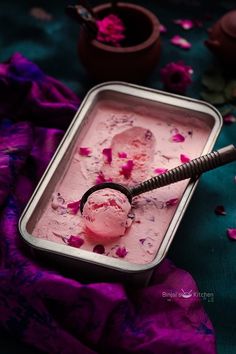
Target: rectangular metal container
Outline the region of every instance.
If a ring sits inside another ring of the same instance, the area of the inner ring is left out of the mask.
[[[23,239],[30,247],[33,252],[41,257],[46,263],[46,260],[61,267],[61,269],[83,281],[119,281],[136,284],[140,286],[147,284],[152,274],[153,270],[165,256],[167,252],[197,184],[197,179],[189,182],[180,201],[159,249],[153,261],[148,264],[135,264],[127,262],[123,260],[102,255],[80,249],[38,238],[32,235],[32,230],[35,223],[40,217],[43,207],[50,196],[63,171],[66,169],[66,165],[73,151],[75,141],[83,126],[86,125],[88,115],[91,109],[98,99],[109,96],[118,95],[122,98],[130,97],[135,103],[155,104],[162,109],[174,110],[183,116],[188,117],[190,112],[192,116],[196,116],[206,120],[211,127],[209,137],[202,152],[203,155],[211,151],[222,126],[222,118],[220,114],[213,106],[201,101],[185,97],[178,96],[160,91],[126,83],[116,82],[112,82],[99,85],[91,89],[81,104],[79,109],[39,183],[35,191],[27,205],[19,221],[19,229]]]

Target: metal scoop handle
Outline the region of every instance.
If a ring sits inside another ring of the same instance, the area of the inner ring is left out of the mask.
[[[126,195],[131,204],[132,198],[141,194],[176,182],[190,178],[195,178],[204,172],[214,169],[218,167],[236,160],[236,149],[234,145],[230,145],[210,153],[199,157],[194,159],[187,163],[185,163],[166,172],[141,183],[131,188],[129,188],[121,184],[117,183],[109,182],[105,182],[94,186],[85,192],[81,199],[80,208],[81,214],[83,211],[83,207],[87,200],[90,195],[94,192],[101,189],[108,188],[114,189],[119,191]]]
[[[130,188],[130,192],[133,197],[152,190],[183,180],[190,178],[196,177],[205,172],[211,170],[228,163],[236,160],[236,149],[234,145],[230,145],[223,148],[205,155],[201,156],[181,165],[170,170],[164,173],[154,177],[135,186]]]

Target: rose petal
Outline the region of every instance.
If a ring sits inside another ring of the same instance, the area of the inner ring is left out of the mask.
[[[139,242],[142,244],[145,242],[146,238],[141,238],[143,239],[139,239]]]
[[[125,152],[118,152],[118,157],[121,158],[127,158],[127,153]]]
[[[236,122],[236,118],[235,116],[231,114],[227,114],[227,115],[223,117],[223,120],[224,124],[228,124],[229,125]]]
[[[91,153],[91,149],[87,147],[80,147],[79,152],[80,155],[83,156],[89,156]]]
[[[167,201],[166,202],[166,207],[168,207],[173,206],[177,204],[179,199],[178,198],[175,198],[171,199]]]
[[[223,205],[220,205],[216,206],[216,207],[214,211],[216,215],[226,215],[226,213],[225,209]]]
[[[175,24],[180,25],[183,29],[188,30],[193,28],[194,26],[194,22],[192,20],[186,19],[177,19],[173,21]]]
[[[53,18],[53,16],[44,9],[40,7],[35,7],[31,8],[30,12],[30,16],[34,17],[35,18],[42,21],[51,21]]]
[[[98,184],[106,182],[112,182],[112,178],[105,178],[105,177],[102,171],[101,170],[96,178],[95,183],[96,184]]]
[[[105,253],[105,249],[103,245],[99,244],[95,246],[94,245],[93,251],[94,253],[103,254]]]
[[[133,160],[128,160],[126,164],[122,165],[120,173],[122,175],[127,179],[130,178],[132,170],[133,170],[134,165]]]
[[[69,239],[67,240],[67,244],[74,247],[79,248],[84,244],[84,240],[80,237],[79,236],[75,236],[71,235]]]
[[[182,37],[178,35],[176,35],[172,37],[170,41],[172,44],[180,47],[184,49],[190,49],[192,45],[191,44],[191,43],[187,41],[187,40]]]
[[[182,135],[178,133],[179,134],[172,135],[171,139],[172,139],[173,142],[184,142],[185,141],[185,137]]]
[[[120,42],[125,38],[124,31],[125,31],[125,27],[123,21],[117,16],[113,14],[111,14],[101,19],[96,21],[97,27],[98,27],[97,40],[105,43],[109,43],[115,46],[120,46]]]
[[[235,240],[236,240],[236,228],[228,228],[227,231],[227,236],[230,238],[228,239]]]
[[[106,159],[106,162],[110,164],[112,161],[112,149],[110,148],[104,148],[102,152]]]
[[[118,247],[116,251],[116,255],[121,258],[124,258],[128,253],[125,247]]]
[[[148,128],[145,133],[145,139],[147,140],[151,140],[152,136],[153,138],[153,134]]]
[[[67,208],[68,208],[70,213],[75,215],[75,213],[76,215],[80,207],[80,204],[81,200],[79,200],[77,201],[71,202],[67,204]]]
[[[158,174],[162,174],[168,171],[168,169],[164,168],[157,168],[153,171]]]
[[[180,161],[183,163],[187,163],[192,160],[187,156],[188,155],[182,154],[180,156]]]
[[[163,81],[165,89],[172,92],[177,93],[183,94],[191,83],[192,81],[192,77],[193,71],[192,67],[187,65],[183,62],[181,61],[177,61],[179,62],[171,62],[167,64],[162,68],[160,72],[161,76],[161,80]],[[173,130],[172,134],[174,134],[174,129],[171,130]],[[176,133],[178,132],[177,130]]]
[[[166,33],[167,31],[167,29],[165,25],[161,24],[160,23],[159,28],[160,33]]]

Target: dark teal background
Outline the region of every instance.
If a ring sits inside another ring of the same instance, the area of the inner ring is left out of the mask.
[[[205,308],[216,330],[217,338],[217,345],[219,354],[236,354],[236,242],[230,241],[226,235],[226,228],[236,228],[236,184],[233,179],[236,174],[236,164],[234,163],[220,169],[210,172],[202,177],[192,200],[176,235],[168,254],[176,265],[190,272],[196,281],[201,292],[212,293],[211,301],[203,300]],[[62,81],[75,91],[81,98],[93,84],[81,66],[77,57],[76,46],[79,27],[64,16],[64,9],[67,2],[60,0],[43,1],[15,0],[2,0],[0,12],[0,61],[5,60],[17,50],[39,65],[44,71]],[[207,36],[206,29],[218,18],[228,10],[236,6],[236,1],[201,1],[200,6],[197,1],[179,0],[168,1],[142,0],[136,1],[132,1],[141,4],[154,11],[162,23],[166,25],[168,32],[162,36],[162,54],[160,63],[150,79],[144,85],[155,88],[162,88],[159,76],[159,68],[171,61],[183,60],[187,65],[191,65],[194,71],[193,83],[187,92],[188,96],[199,98],[201,89],[201,76],[204,71],[214,65],[215,60],[202,43]],[[36,353],[36,351],[19,343],[15,343],[8,335],[0,334],[0,354],[17,353]],[[187,31],[183,30],[171,21],[177,18],[196,18],[203,19],[203,14],[212,14],[212,20],[204,20],[204,26]],[[236,143],[236,124],[224,126],[217,142],[216,148],[232,143]],[[28,14],[32,7],[42,7],[53,16],[53,20],[49,22],[43,22],[32,17]],[[187,51],[171,45],[168,40],[175,34],[182,35],[192,43],[192,48]],[[214,212],[215,205],[224,204],[227,216],[216,216]],[[103,2],[90,0],[91,5]]]

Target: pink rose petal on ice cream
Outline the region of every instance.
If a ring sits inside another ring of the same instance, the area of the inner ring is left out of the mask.
[[[180,160],[182,163],[186,163],[191,161],[191,160],[187,155],[183,154],[180,155]]]
[[[95,183],[98,184],[106,182],[112,182],[112,178],[105,178],[105,177],[102,171],[100,171],[97,177],[96,176],[96,180]]]
[[[186,19],[177,19],[173,21],[175,24],[180,25],[183,29],[188,30],[193,28],[194,26],[194,22],[192,20]]]
[[[75,213],[76,215],[80,207],[80,203],[81,201],[79,200],[77,201],[71,202],[67,204],[67,208],[68,208],[70,213],[75,215]]]
[[[223,205],[220,205],[216,206],[216,207],[214,211],[216,215],[226,215],[226,213],[225,209]]]
[[[133,160],[128,160],[126,164],[122,165],[120,173],[122,175],[127,179],[130,178],[132,170],[133,170],[134,165]]]
[[[84,240],[80,237],[79,236],[75,236],[71,235],[67,241],[68,245],[72,246],[73,247],[79,248],[84,244]]]
[[[127,158],[127,153],[125,152],[118,152],[118,157],[121,158]]]
[[[178,35],[176,35],[172,37],[170,41],[172,44],[180,47],[183,49],[190,49],[191,47],[191,43],[189,42],[185,39]]]
[[[143,239],[139,239],[139,242],[142,244],[145,242],[146,238],[141,238]]]
[[[166,200],[166,205],[167,207],[174,206],[177,204],[179,199],[178,198],[175,198],[171,199],[167,201]]]
[[[236,240],[236,228],[228,228],[227,231],[227,236],[230,238],[228,239],[235,240]]]
[[[110,148],[104,148],[102,152],[106,159],[106,162],[110,164],[112,161],[112,149]]]
[[[128,253],[125,247],[118,247],[116,251],[116,255],[121,258],[124,258]]]
[[[171,138],[173,142],[184,142],[185,141],[185,137],[182,135],[178,133],[178,134],[171,135],[173,136]]]
[[[168,171],[168,169],[164,168],[157,168],[153,171],[158,174],[162,174]]]
[[[89,156],[91,153],[91,149],[87,147],[80,147],[79,152],[80,155],[83,156]]]

